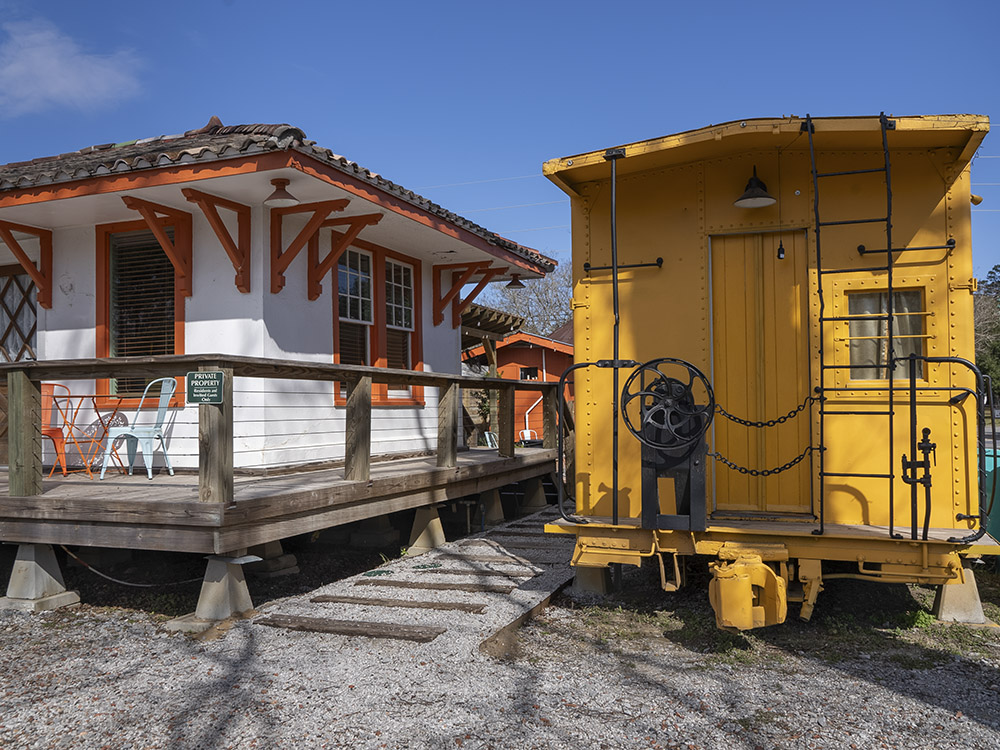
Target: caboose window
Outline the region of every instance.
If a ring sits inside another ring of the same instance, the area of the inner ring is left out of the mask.
[[[888,320],[884,317],[879,319],[850,320],[848,338],[852,379],[889,379],[888,346]],[[907,358],[910,354],[924,355],[925,325],[925,310],[923,289],[912,289],[893,292],[893,353],[897,359]],[[887,292],[848,292],[848,313],[852,316],[888,316],[888,298]],[[893,380],[909,378],[909,368],[906,362],[897,362],[892,375]],[[923,377],[923,361],[918,366],[918,376]]]

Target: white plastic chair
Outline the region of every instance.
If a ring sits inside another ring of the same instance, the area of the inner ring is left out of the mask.
[[[148,479],[152,480],[152,457],[154,449],[154,439],[159,439],[167,469],[170,475],[174,475],[166,449],[162,428],[169,402],[176,388],[176,380],[172,378],[160,378],[149,382],[144,391],[136,415],[136,421],[141,413],[143,404],[150,389],[154,384],[161,383],[159,399],[155,422],[152,426],[140,426],[135,424],[128,426],[109,428],[100,479],[103,479],[110,459],[115,438],[122,437],[126,438],[128,457],[128,474],[133,475],[133,467],[137,446],[141,448]]]

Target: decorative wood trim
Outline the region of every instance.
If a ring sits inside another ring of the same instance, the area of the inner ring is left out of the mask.
[[[471,293],[464,299],[457,296],[452,306],[452,328],[456,328],[460,327],[462,314],[495,276],[506,271],[506,268],[501,267],[499,268],[487,268],[483,273],[483,277],[478,283]]]
[[[52,234],[50,230],[0,220],[0,238],[17,260],[20,265],[34,282],[37,290],[37,298],[38,304],[47,309],[51,309],[52,303]],[[36,236],[39,241],[39,267],[26,254],[20,244],[13,235],[15,231]]]
[[[323,221],[319,228],[349,225],[343,233],[332,230],[331,250],[321,262],[319,258],[319,247],[318,236],[314,235],[308,246],[309,257],[308,270],[308,300],[318,299],[322,291],[322,280],[334,267],[343,253],[354,242],[365,227],[378,224],[384,216],[380,213],[374,213],[347,217],[340,217]]]
[[[437,326],[444,322],[444,310],[460,293],[463,286],[475,275],[484,271],[489,268],[491,261],[483,261],[474,263],[437,265],[432,268],[433,304],[433,325]],[[447,271],[453,271],[451,278],[451,285],[446,293],[442,293],[442,274]]]
[[[190,297],[193,293],[192,252],[192,214],[132,196],[122,196],[122,200],[126,207],[139,213],[148,229],[152,232],[163,250],[174,266],[178,288],[183,296]],[[173,242],[166,234],[166,226],[157,214],[161,214],[171,222],[176,230]]]
[[[350,203],[346,198],[270,209],[270,255],[271,293],[278,294],[285,285],[284,273],[297,255],[316,233],[323,222],[327,220],[330,213],[343,210]],[[282,250],[283,241],[282,234],[282,220],[285,215],[309,212],[313,213],[306,224],[286,248]]]
[[[241,293],[251,292],[251,210],[249,206],[191,188],[182,188],[181,192],[188,201],[196,203],[202,211],[230,259],[236,272],[235,284]],[[235,212],[237,216],[237,240],[233,239],[218,212],[219,207]]]

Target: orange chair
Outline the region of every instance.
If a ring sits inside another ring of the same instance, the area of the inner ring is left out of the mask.
[[[61,384],[52,384],[42,383],[41,390],[42,436],[52,440],[56,453],[57,462],[61,466],[63,476],[67,475],[65,452],[65,415],[59,405],[59,399],[69,399],[70,393],[69,388]],[[56,466],[54,462],[49,477],[54,473]],[[58,388],[60,392],[57,397],[56,393]],[[61,416],[63,424],[59,424]]]

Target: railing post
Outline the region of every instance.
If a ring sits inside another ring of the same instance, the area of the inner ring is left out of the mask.
[[[204,371],[222,371],[223,375],[222,404],[199,404],[199,501],[231,504],[234,498],[233,443],[233,369],[203,364],[198,369]]]
[[[543,393],[543,401],[542,405],[543,415],[543,447],[547,449],[556,449],[559,428],[557,420],[558,398],[557,388],[550,388]]]
[[[356,380],[347,382],[346,417],[345,477],[348,481],[366,481],[370,479],[371,416],[371,402],[372,380],[371,376],[361,376]]]
[[[454,468],[457,464],[457,430],[458,404],[460,389],[458,383],[450,383],[439,387],[437,461],[437,466],[444,468]]]
[[[514,457],[515,431],[515,388],[511,385],[503,385],[498,387],[499,396],[498,401],[498,452],[500,457]]]
[[[14,497],[38,495],[42,493],[41,399],[40,383],[31,380],[25,371],[8,371],[8,428],[9,450],[9,495]]]

